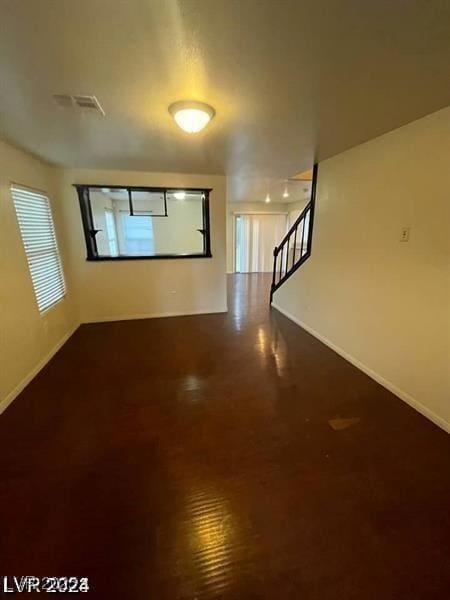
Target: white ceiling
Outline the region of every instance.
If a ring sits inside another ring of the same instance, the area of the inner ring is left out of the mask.
[[[229,174],[229,200],[263,200],[268,191],[274,200],[281,199],[285,179],[322,159],[450,104],[450,3],[446,0],[371,1],[351,0],[0,0],[0,135],[50,162],[73,167]],[[177,128],[166,109],[170,103],[185,99],[203,100],[215,107],[217,115],[205,131],[192,137]],[[52,93],[93,94],[98,98],[107,116],[68,113],[54,104]]]

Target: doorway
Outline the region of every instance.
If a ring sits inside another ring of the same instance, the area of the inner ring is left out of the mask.
[[[282,213],[277,213],[273,214],[237,214],[235,217],[235,271],[238,273],[250,273],[271,272],[273,267],[273,251],[275,246],[279,244],[286,232],[286,214]]]

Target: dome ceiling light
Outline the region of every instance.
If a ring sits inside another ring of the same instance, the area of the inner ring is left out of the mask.
[[[188,133],[197,133],[203,129],[215,115],[215,112],[213,108],[205,103],[193,101],[180,101],[174,103],[169,106],[169,111],[172,116],[179,127]]]

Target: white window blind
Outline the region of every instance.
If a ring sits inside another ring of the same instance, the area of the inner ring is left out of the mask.
[[[43,194],[39,192],[13,185],[11,191],[22,239],[26,254],[39,311],[43,312],[63,298],[65,294],[65,282],[57,244],[49,199]]]

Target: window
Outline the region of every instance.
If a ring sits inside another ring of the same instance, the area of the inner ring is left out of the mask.
[[[209,200],[210,189],[181,189],[107,186],[75,184],[78,193],[86,244],[88,260],[150,259],[162,258],[193,258],[210,257]]]
[[[124,254],[132,256],[149,255],[154,254],[154,244],[152,218],[145,216],[133,216],[122,212],[121,216],[124,239]]]
[[[45,311],[64,297],[65,293],[65,284],[63,272],[58,250],[50,204],[49,199],[43,194],[39,192],[13,185],[11,191],[22,239],[26,254],[39,312]]]

